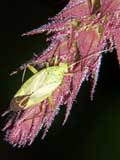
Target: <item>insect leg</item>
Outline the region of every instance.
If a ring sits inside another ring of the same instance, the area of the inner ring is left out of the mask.
[[[25,68],[22,75],[22,81],[23,83],[24,79],[26,71],[26,66]]]
[[[54,106],[54,101],[52,96],[51,94],[48,98],[51,108],[52,110]]]
[[[46,70],[49,66],[49,63],[47,61],[46,64]]]
[[[28,63],[27,68],[34,74],[36,74],[38,71],[36,68],[29,64]]]
[[[54,65],[57,65],[58,61],[58,56],[56,55],[54,59]]]
[[[27,67],[33,74],[36,74],[38,71],[36,68],[29,64],[27,64],[27,66],[25,68],[23,72],[22,79],[22,83],[24,80],[24,79]]]

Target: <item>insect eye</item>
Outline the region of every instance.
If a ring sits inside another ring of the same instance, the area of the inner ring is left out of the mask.
[[[20,103],[20,102],[22,99],[22,97],[16,97],[16,103]]]

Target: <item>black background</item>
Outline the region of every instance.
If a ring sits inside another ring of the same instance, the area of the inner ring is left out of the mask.
[[[119,95],[120,87],[120,70],[117,61],[116,52],[113,53],[105,54],[103,56],[98,82],[94,99],[91,103],[89,96],[90,90],[90,82],[85,82],[82,87],[80,92],[77,98],[77,102],[74,103],[69,119],[64,127],[61,126],[64,115],[64,109],[62,109],[60,113],[56,118],[46,137],[43,141],[40,140],[40,136],[39,134],[32,145],[32,146],[21,149],[14,148],[3,140],[4,133],[0,132],[0,160],[32,160],[36,159],[53,160],[57,159],[66,160],[64,159],[73,160],[79,159],[82,160],[115,160],[120,159],[120,93]],[[21,78],[22,74],[21,72],[14,76],[10,77],[9,74],[19,66],[27,60],[33,57],[33,51],[38,53],[44,49],[47,45],[45,41],[45,35],[39,35],[31,37],[21,37],[20,35],[24,32],[28,31],[41,25],[47,22],[47,18],[51,17],[57,13],[64,6],[67,1],[49,0],[39,1],[41,0],[25,0],[15,1],[5,0],[0,2],[0,14],[1,18],[0,23],[1,27],[0,34],[0,104],[0,114],[9,106],[10,99],[21,85]],[[2,128],[5,122],[4,118],[0,120],[0,128]]]

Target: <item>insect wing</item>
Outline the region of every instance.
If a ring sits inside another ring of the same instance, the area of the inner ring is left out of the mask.
[[[26,108],[28,108],[33,105],[36,104],[40,103],[41,102],[50,96],[59,86],[62,82],[64,74],[62,73],[61,72],[60,67],[58,66],[54,66],[46,68],[45,73],[47,73],[46,77],[45,75],[44,83],[41,84],[43,85],[39,85],[39,89],[38,87],[35,92],[31,95],[27,103]]]
[[[41,102],[50,96],[51,96],[54,91],[59,87],[63,80],[64,74],[64,73],[66,70],[66,64],[62,64],[61,66],[54,66],[43,69],[42,70],[38,72],[26,81],[22,86],[19,91],[15,94],[14,98],[18,97],[23,96],[29,95],[29,99],[28,97],[27,102],[25,104],[23,100],[23,102],[24,106],[21,106],[22,109],[26,109],[37,104]]]
[[[29,95],[33,93],[41,86],[42,86],[46,78],[47,74],[47,73],[46,69],[44,69],[40,71],[28,79],[21,87],[15,95],[14,97],[26,95]]]
[[[57,83],[52,83],[45,85],[41,87],[32,94],[29,99],[25,108],[26,109],[32,106],[41,102],[50,96],[59,86],[61,82],[55,82]]]

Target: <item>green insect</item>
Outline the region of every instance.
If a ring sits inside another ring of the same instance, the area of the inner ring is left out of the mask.
[[[65,63],[60,63],[59,65],[55,66],[50,66],[38,71],[33,67],[30,65],[28,65],[28,68],[35,74],[27,80],[21,87],[14,96],[11,101],[10,105],[10,109],[13,111],[25,110],[26,109],[31,108],[31,107],[40,103],[46,99],[48,98],[51,104],[52,107],[54,105],[53,100],[51,96],[54,91],[62,84],[63,80],[65,74],[68,73],[68,68],[69,68],[68,64],[64,62]]]

